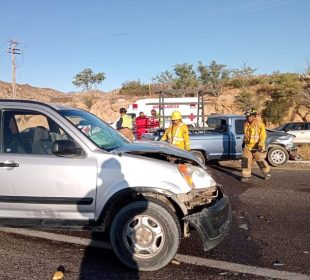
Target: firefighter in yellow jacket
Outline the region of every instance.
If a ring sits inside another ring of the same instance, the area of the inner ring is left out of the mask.
[[[171,121],[172,123],[166,131],[161,139],[161,141],[167,141],[171,144],[179,148],[187,150],[190,150],[190,145],[188,129],[187,125],[182,122],[182,117],[179,111],[174,111],[171,116]]]
[[[133,127],[133,122],[132,118],[128,115],[126,114],[127,112],[125,108],[120,108],[120,117],[116,124],[116,129],[128,139],[131,141],[135,140],[134,139],[134,136],[132,131]]]
[[[248,110],[245,113],[247,120],[244,125],[244,134],[242,158],[242,177],[240,181],[247,182],[251,176],[251,169],[252,161],[255,160],[265,176],[265,180],[269,180],[271,177],[270,172],[270,168],[268,164],[265,159],[267,154],[265,145],[266,137],[266,130],[264,125],[262,121],[256,117],[257,111],[253,108]]]

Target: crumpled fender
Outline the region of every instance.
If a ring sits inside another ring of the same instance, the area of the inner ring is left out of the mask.
[[[220,243],[228,233],[231,224],[232,218],[232,214],[230,202],[228,197],[225,194],[223,197],[210,207],[206,207],[201,211],[184,217],[183,220],[187,222],[195,228],[198,232],[202,240],[204,246],[204,250],[206,251],[210,250]]]

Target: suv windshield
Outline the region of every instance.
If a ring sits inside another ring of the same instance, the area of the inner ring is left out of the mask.
[[[60,114],[67,119],[78,128],[93,142],[99,147],[105,150],[110,151],[121,147],[131,142],[121,135],[110,126],[106,123],[94,115],[85,111],[77,109],[72,109],[70,110],[59,110]]]

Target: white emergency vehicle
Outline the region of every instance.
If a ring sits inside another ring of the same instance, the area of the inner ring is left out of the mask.
[[[163,103],[160,103],[160,100],[157,98],[153,98],[141,99],[132,104],[128,106],[127,114],[131,115],[133,118],[138,116],[139,112],[144,112],[145,115],[149,117],[151,116],[151,110],[155,109],[161,120],[161,122],[164,118],[165,127],[168,127],[170,123],[170,118],[173,111],[177,110],[181,113],[183,122],[189,125],[195,126],[200,125],[200,120],[196,117],[200,115],[199,110],[198,101],[197,97],[179,97],[177,98],[165,98]]]

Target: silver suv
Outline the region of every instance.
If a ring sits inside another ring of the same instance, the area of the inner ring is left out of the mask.
[[[204,249],[208,250],[219,244],[228,232],[231,221],[231,210],[229,199],[208,173],[205,167],[191,154],[163,143],[153,142],[130,142],[106,123],[88,112],[70,107],[45,104],[33,101],[0,99],[0,225],[49,227],[88,226],[109,232],[112,246],[115,253],[123,263],[132,268],[147,271],[160,269],[171,261],[179,247],[181,237],[188,237],[190,233],[190,225],[198,231],[203,242]]]

